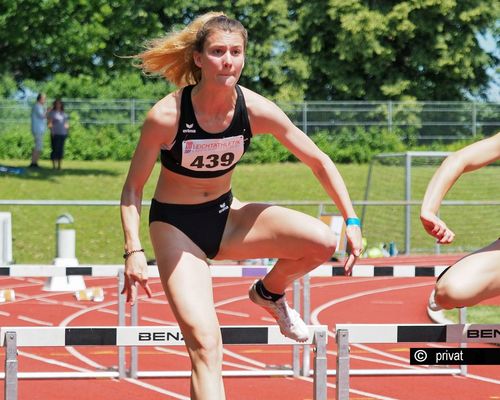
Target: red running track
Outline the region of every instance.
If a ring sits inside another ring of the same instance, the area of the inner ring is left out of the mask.
[[[312,322],[328,325],[331,331],[336,323],[429,323],[425,305],[435,278],[394,278],[390,277],[362,278],[311,278]],[[100,286],[105,289],[105,302],[76,301],[71,293],[42,292],[43,279],[25,278],[1,278],[0,289],[15,288],[16,301],[0,304],[0,325],[5,326],[90,326],[103,325],[112,326],[117,324],[116,279],[86,278],[87,287]],[[469,366],[469,376],[351,376],[351,399],[500,399],[500,366]],[[189,399],[189,380],[185,378],[142,378],[121,380],[109,379],[19,380],[19,399],[61,400],[70,398],[74,400],[111,399]],[[57,348],[21,348],[19,354],[19,370],[24,372],[69,371],[90,371],[117,367],[117,347]],[[270,399],[303,400],[312,399],[312,378],[273,377],[245,378],[227,377],[225,383],[227,398],[239,400]],[[220,323],[224,325],[268,324],[272,323],[267,314],[248,300],[246,292],[253,279],[241,278],[214,278],[214,294]],[[262,369],[278,365],[290,365],[292,348],[283,346],[226,346],[224,355],[225,369]],[[351,349],[351,368],[409,369],[409,343],[378,345],[353,345]],[[187,354],[183,347],[141,347],[139,351],[139,370],[185,370],[189,368]],[[141,299],[139,313],[141,325],[157,325],[176,324],[157,279],[152,279],[153,299]],[[454,261],[456,257],[444,256],[439,258],[401,257],[391,259],[360,261],[364,263],[380,265],[404,264],[441,265]],[[336,341],[331,337],[328,346],[328,369],[335,369]],[[328,377],[328,399],[335,399],[335,376]],[[488,300],[488,304],[500,304],[500,297]],[[431,345],[413,343],[411,347],[423,347]]]

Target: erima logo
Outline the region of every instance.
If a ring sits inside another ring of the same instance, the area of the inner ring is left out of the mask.
[[[229,209],[229,208],[226,204],[225,202],[219,205],[220,207],[219,214]]]
[[[186,123],[185,126],[187,127],[181,132],[186,133],[196,133],[196,130],[194,129],[192,129],[194,125],[193,123],[191,124]]]

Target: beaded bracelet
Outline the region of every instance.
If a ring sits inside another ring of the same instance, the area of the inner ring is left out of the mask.
[[[357,226],[361,227],[361,222],[359,218],[347,218],[346,222],[346,226],[356,225]]]
[[[126,260],[129,256],[135,253],[142,252],[144,253],[144,249],[142,247],[141,249],[132,250],[128,251],[125,251],[124,255],[123,253],[123,258]]]

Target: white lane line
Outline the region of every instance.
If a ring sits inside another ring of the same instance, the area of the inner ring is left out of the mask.
[[[173,392],[144,382],[134,379],[130,378],[126,378],[125,381],[142,387],[149,390],[154,391],[158,393],[168,395],[176,399],[185,400],[190,400],[190,397],[187,397],[178,393]]]
[[[11,314],[7,312],[1,311],[0,310],[0,314],[1,316],[5,316],[7,317],[11,316]]]
[[[176,322],[168,321],[160,319],[144,316],[145,317],[141,317],[141,320],[145,320],[144,321],[156,323],[160,325],[165,325],[174,326],[178,325]]]
[[[184,357],[189,357],[189,353],[163,347],[155,347],[156,350],[162,352],[169,354],[176,355]],[[231,362],[227,361],[223,361],[223,365],[242,369],[247,370],[254,370],[256,369],[249,366]],[[230,352],[225,350],[222,351],[229,356],[233,356],[238,359],[243,359],[246,357],[240,357],[235,353]],[[260,363],[254,363],[261,369],[266,369],[266,364]],[[247,360],[242,360],[245,361]],[[252,361],[254,360],[249,360]]]
[[[146,299],[140,299],[146,303],[150,303],[164,305],[168,305],[168,301],[166,300],[157,299],[153,298],[144,298]]]
[[[222,300],[214,303],[215,307],[219,307],[219,306],[228,304],[239,301],[246,300],[248,299],[248,295],[243,295],[245,296],[238,296]]]
[[[241,355],[227,349],[223,349],[224,354],[226,354],[231,357],[235,358],[241,361],[247,362],[247,363],[263,369],[265,369],[267,365],[267,364],[258,361]]]
[[[67,301],[63,301],[59,303],[62,305],[68,307],[81,309],[85,309],[88,307],[82,304],[79,304],[71,303]]]
[[[21,315],[20,314],[17,318],[24,321],[32,323],[37,325],[48,326],[53,326],[54,324],[50,322],[38,320],[39,319],[35,319]]]
[[[406,364],[404,363],[400,363],[382,360],[370,357],[368,357],[356,355],[351,352],[350,354],[350,358],[353,359],[357,359],[363,361],[371,362],[376,363],[398,367],[403,367],[413,369],[419,369],[419,367],[413,366],[413,365],[409,367],[407,363],[408,361],[406,358]],[[327,354],[329,354],[335,357],[337,356],[337,352],[333,351],[327,351]]]
[[[107,314],[118,315],[118,312],[117,311],[105,308],[101,309],[98,309],[97,312],[105,313]]]
[[[384,351],[373,348],[372,347],[361,344],[352,344],[353,347],[356,347],[365,351],[372,353],[377,354],[381,356],[399,361],[408,363],[408,358],[401,357]],[[409,368],[411,367],[408,364],[404,367]],[[420,366],[415,369],[423,368],[425,367],[421,366]],[[411,366],[412,368],[415,366]]]
[[[59,304],[59,302],[57,300],[42,298],[38,299],[37,300],[37,301],[49,304]]]
[[[216,312],[222,314],[228,315],[241,317],[245,318],[249,318],[250,316],[251,315],[247,313],[243,313],[229,310],[225,310],[218,308],[220,309],[216,309]]]
[[[91,370],[72,365],[61,361],[52,359],[45,357],[40,356],[30,353],[25,352],[20,350],[18,350],[18,354],[25,357],[39,361],[49,364],[54,365],[61,367],[68,368],[68,369],[80,372],[92,372]]]
[[[498,385],[500,385],[500,380],[498,380],[482,376],[471,374],[468,373],[466,377],[466,378],[470,378],[486,382],[491,383]]]
[[[402,301],[387,301],[379,300],[381,301],[376,300],[369,302],[372,304],[389,305],[401,305],[405,303]]]

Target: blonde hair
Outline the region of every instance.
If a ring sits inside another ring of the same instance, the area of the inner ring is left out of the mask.
[[[147,74],[160,74],[169,81],[180,87],[191,84],[197,84],[201,79],[201,69],[194,63],[193,56],[194,51],[202,52],[207,38],[213,31],[220,30],[240,33],[244,40],[245,48],[247,43],[247,31],[239,21],[228,18],[223,12],[209,12],[198,17],[179,32],[173,32],[162,38],[154,39],[146,42],[146,50],[133,57],[140,59],[139,67]]]

